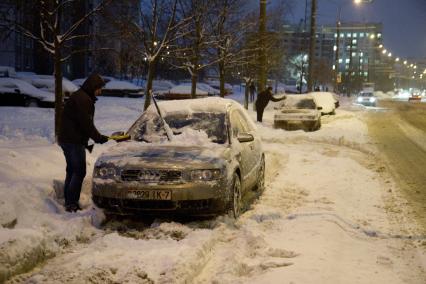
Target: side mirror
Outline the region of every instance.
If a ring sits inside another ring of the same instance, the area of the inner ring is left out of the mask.
[[[320,110],[324,109],[320,106],[316,108],[318,109],[316,110]]]
[[[15,93],[20,94],[21,93],[19,89],[14,89]]]
[[[254,139],[253,135],[252,135],[248,133],[242,133],[238,134],[237,138],[240,143],[250,142],[254,141]]]

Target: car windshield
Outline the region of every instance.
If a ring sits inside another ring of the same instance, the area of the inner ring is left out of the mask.
[[[215,143],[223,144],[227,141],[227,137],[225,123],[225,113],[195,113],[189,114],[183,113],[174,114],[165,116],[165,120],[173,132],[174,135],[179,135],[188,129],[205,132],[210,140]],[[166,133],[163,126],[162,126],[160,117],[156,116],[153,119],[152,115],[143,114],[140,118],[131,128],[129,131],[131,138],[136,141],[142,141],[150,143],[164,141],[167,139]]]
[[[364,97],[372,97],[373,95],[373,93],[361,93],[361,96]]]
[[[299,109],[316,109],[316,107],[315,102],[311,99],[304,99],[302,100],[301,100],[295,104],[295,107]]]

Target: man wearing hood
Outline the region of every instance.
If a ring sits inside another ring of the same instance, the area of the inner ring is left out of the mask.
[[[100,95],[101,90],[105,83],[101,77],[97,74],[92,74],[86,80],[80,89],[71,95],[65,104],[62,116],[58,139],[58,143],[62,149],[66,160],[66,176],[64,186],[65,208],[67,212],[74,212],[81,209],[79,205],[79,201],[82,184],[86,173],[86,156],[85,149],[88,145],[89,138],[98,143],[102,144],[108,141],[108,137],[100,134],[94,125],[93,121],[95,109],[96,96]]]

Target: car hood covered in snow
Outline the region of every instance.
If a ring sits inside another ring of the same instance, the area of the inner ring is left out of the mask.
[[[171,168],[221,168],[229,155],[230,149],[223,145],[219,145],[215,146],[211,144],[205,146],[183,145],[176,145],[171,143],[155,144],[131,141],[133,142],[123,142],[109,149],[108,153],[102,154],[95,164],[98,166],[104,164],[114,165],[118,167],[140,167]]]

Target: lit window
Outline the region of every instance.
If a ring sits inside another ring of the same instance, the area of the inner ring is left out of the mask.
[[[364,37],[364,33],[360,33],[360,37],[363,38]]]
[[[352,35],[355,39],[357,37],[357,33],[353,33]]]
[[[368,72],[364,72],[364,76],[367,77],[368,76]]]
[[[352,52],[352,57],[355,57],[356,56],[356,52]]]
[[[365,62],[364,61],[361,57],[360,62],[361,63]]]
[[[346,65],[345,68],[347,71],[349,69],[349,65]]]
[[[352,44],[357,44],[357,40],[355,39],[353,39],[352,42]]]
[[[348,38],[351,37],[352,34],[351,33],[347,33],[346,37]]]
[[[333,50],[336,51],[337,50],[337,46],[335,45],[334,44]]]
[[[344,38],[345,35],[342,33],[340,34],[340,38]]]
[[[344,62],[343,61],[341,58],[337,61],[340,63]]]
[[[336,34],[335,32],[334,37],[337,38],[337,33]]]
[[[377,35],[377,38],[381,38],[382,36],[381,32],[380,34],[379,32]]]
[[[345,62],[348,63],[350,62],[350,59],[346,59]]]
[[[362,57],[364,56],[364,53],[362,52],[360,52],[359,56]]]

